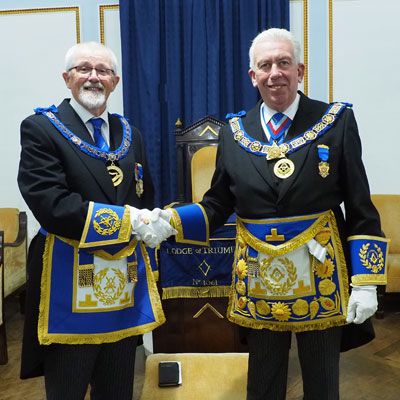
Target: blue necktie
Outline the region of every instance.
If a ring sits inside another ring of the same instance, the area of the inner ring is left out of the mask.
[[[94,139],[96,146],[102,150],[103,151],[108,151],[109,147],[106,142],[101,133],[101,127],[103,120],[100,118],[93,118],[89,121],[92,123],[94,130]]]
[[[281,113],[275,113],[270,120],[267,125],[268,130],[271,136],[271,139],[277,142],[278,145],[282,143],[284,139],[284,134],[286,130],[287,130],[291,123],[291,119],[283,114]]]

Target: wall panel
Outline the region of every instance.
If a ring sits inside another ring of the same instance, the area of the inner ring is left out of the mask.
[[[377,1],[373,0],[332,0],[333,48],[333,99],[353,103],[363,143],[363,158],[370,180],[371,191],[375,193],[391,193],[400,194],[400,181],[397,174],[400,169],[400,158],[398,154],[400,146],[400,136],[395,122],[400,103],[399,97],[400,87],[399,71],[400,67],[400,59],[397,42],[400,35],[400,26],[397,19],[400,14],[400,2],[396,0]]]
[[[0,159],[2,163],[0,170],[0,177],[2,184],[0,207],[17,207],[26,211],[27,208],[21,197],[16,183],[20,151],[19,140],[19,127],[22,119],[33,113],[33,108],[48,106],[58,101],[68,95],[61,73],[64,69],[64,56],[67,49],[78,41],[79,35],[79,11],[78,7],[68,8],[18,10],[0,10],[0,51],[2,58],[0,65],[0,73],[3,78],[1,94],[1,107],[3,115],[1,133],[3,141],[0,150]],[[29,228],[31,233],[37,228],[34,220],[30,218]]]

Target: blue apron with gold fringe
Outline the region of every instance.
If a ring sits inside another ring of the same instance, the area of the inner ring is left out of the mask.
[[[348,299],[348,274],[340,239],[333,212],[327,212],[311,215],[277,219],[253,220],[238,219],[238,232],[233,275],[233,282],[228,310],[228,319],[243,326],[259,329],[266,328],[273,330],[305,331],[337,326],[345,324]]]
[[[43,263],[38,331],[39,343],[44,344],[58,343],[69,344],[94,344],[117,341],[130,336],[146,333],[161,325],[165,320],[148,253],[143,243],[136,241],[131,234],[129,208],[94,203],[90,203],[85,229],[80,242],[70,240],[47,233]]]

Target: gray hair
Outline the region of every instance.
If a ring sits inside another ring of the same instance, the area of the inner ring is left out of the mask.
[[[75,66],[77,57],[83,52],[92,53],[99,52],[103,52],[106,57],[109,57],[111,64],[111,68],[114,72],[115,75],[117,75],[118,63],[117,59],[113,51],[102,44],[97,42],[91,41],[93,42],[88,42],[80,43],[76,44],[70,48],[67,52],[65,56],[65,68],[67,72],[73,67]]]
[[[296,63],[300,63],[301,51],[301,47],[299,41],[294,37],[292,33],[285,29],[275,28],[271,28],[258,34],[253,40],[251,46],[249,50],[249,64],[251,69],[254,70],[254,50],[256,45],[261,42],[268,41],[287,41],[291,43],[293,47],[295,59]]]

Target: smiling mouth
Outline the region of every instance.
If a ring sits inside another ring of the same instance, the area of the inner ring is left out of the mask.
[[[101,91],[104,89],[97,87],[86,87],[83,89],[90,91]]]

